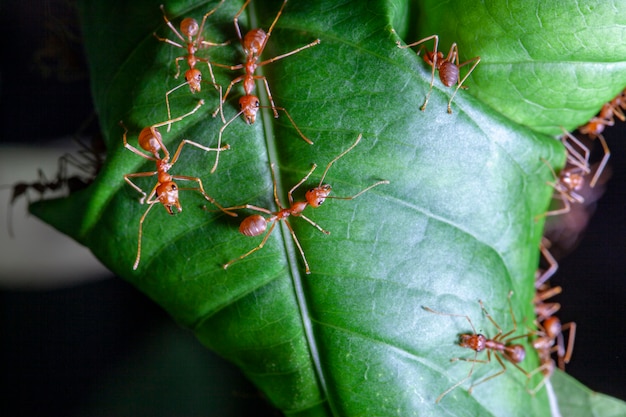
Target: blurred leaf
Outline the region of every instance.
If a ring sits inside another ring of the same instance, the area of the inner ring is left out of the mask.
[[[561,143],[510,121],[462,90],[457,94],[449,115],[445,107],[452,90],[435,87],[427,110],[419,111],[430,82],[430,72],[412,50],[397,48],[391,22],[402,22],[408,7],[403,0],[288,2],[263,55],[269,58],[321,38],[321,44],[264,67],[276,105],[286,107],[302,131],[316,143],[309,145],[299,138],[285,114],[275,121],[267,110],[253,127],[237,119],[223,133],[231,149],[222,153],[216,174],[208,174],[216,155],[186,147],[171,173],[201,177],[208,193],[224,207],[248,203],[274,209],[269,161],[277,164],[281,198],[316,162],[320,167],[293,197],[302,201],[303,190],[318,182],[324,167],[363,134],[361,143],[332,167],[326,178],[336,196],[349,196],[382,178],[390,181],[353,200],[329,200],[318,209],[308,208],[304,214],[332,233],[326,236],[301,219],[291,220],[313,272],[305,275],[301,257],[285,227],[278,227],[263,249],[224,270],[222,265],[255,247],[262,239],[242,236],[236,231],[245,211],[235,220],[216,210],[195,192],[180,192],[184,212],[172,218],[156,206],[145,220],[141,264],[133,272],[139,219],[147,208],[136,201],[140,195],[123,181],[123,174],[154,170],[154,165],[123,148],[119,119],[125,122],[133,145],[141,128],[167,119],[163,94],[182,82],[173,78],[174,61],[182,51],[156,40],[151,33],[173,37],[164,23],[157,3],[146,0],[133,2],[84,0],[81,6],[96,105],[109,149],[107,163],[92,187],[69,198],[32,206],[33,212],[89,247],[106,265],[154,299],[182,325],[193,329],[203,343],[237,365],[288,415],[546,415],[548,405],[544,392],[532,398],[525,392],[525,376],[514,369],[468,394],[469,381],[436,404],[436,396],[468,374],[470,363],[450,363],[449,358],[474,356],[456,345],[458,333],[472,331],[465,319],[434,315],[420,307],[470,316],[476,329],[493,337],[497,331],[480,311],[479,298],[504,330],[512,329],[506,294],[513,290],[513,308],[522,333],[533,318],[534,275],[543,223],[533,220],[549,206],[551,174],[542,157],[558,169],[566,159]],[[208,104],[162,135],[172,152],[184,137],[213,147],[222,121],[210,116],[219,99],[213,87],[193,96],[185,86],[171,95],[173,115],[187,113],[201,97]],[[208,21],[204,37],[218,43],[230,39],[234,45],[202,51],[214,62],[235,64],[243,59],[231,19],[242,3],[227,1]],[[253,1],[239,20],[243,28],[269,26],[282,2]],[[199,18],[216,3],[172,1],[164,8],[176,26],[183,15]],[[476,367],[472,382],[499,371],[496,360]],[[236,115],[239,84],[224,107],[227,119]],[[226,85],[239,73],[214,67],[219,84]],[[529,370],[537,366],[536,355],[530,353],[523,366]],[[141,187],[149,191],[156,179],[145,177]],[[508,82],[499,80],[496,85],[508,89]]]
[[[551,381],[555,388],[558,399],[558,404],[561,414],[564,416],[609,417],[616,417],[626,415],[626,403],[615,398],[590,390],[568,375],[562,372],[556,372],[552,377]]]

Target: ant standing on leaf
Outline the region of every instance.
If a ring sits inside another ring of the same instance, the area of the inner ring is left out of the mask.
[[[260,56],[263,52],[272,33],[274,27],[282,13],[288,0],[284,1],[267,33],[261,28],[252,29],[243,37],[237,20],[251,1],[247,0],[234,17],[234,22],[237,36],[243,48],[246,58],[246,63],[231,66],[215,63],[214,66],[235,70],[244,69],[245,73],[235,78],[229,85],[222,99],[222,103],[225,102],[233,86],[241,81],[244,89],[244,95],[239,99],[240,111],[221,128],[218,137],[218,148],[220,145],[223,132],[225,128],[242,114],[248,124],[253,124],[256,119],[256,115],[261,105],[258,97],[253,94],[256,80],[262,80],[275,118],[278,118],[278,110],[283,111],[290,121],[302,139],[309,144],[313,142],[305,136],[298,127],[286,109],[275,105],[266,77],[262,75],[254,75],[257,68],[295,54],[320,43],[320,39],[281,55],[259,62]],[[219,157],[219,152],[211,172],[216,170]]]
[[[222,90],[221,86],[217,84],[213,72],[211,62],[207,59],[196,56],[197,49],[227,45],[231,42],[216,43],[204,40],[202,34],[206,20],[211,15],[223,4],[224,0],[221,0],[219,4],[204,15],[200,26],[194,18],[184,18],[180,23],[180,33],[168,19],[165,13],[164,6],[160,5],[161,10],[163,14],[163,18],[168,26],[180,40],[183,44],[178,43],[167,38],[161,38],[156,33],[152,33],[158,40],[188,51],[186,55],[177,57],[175,60],[177,71],[174,77],[178,78],[181,70],[179,61],[186,60],[189,68],[185,73],[186,82],[170,90],[166,94],[166,103],[169,120],[171,115],[169,100],[169,94],[181,87],[185,85],[189,85],[191,93],[201,92],[202,73],[195,67],[198,62],[206,63],[211,77],[211,83],[219,93],[220,97],[220,104],[214,115],[219,111],[223,122],[225,122],[222,111]],[[172,125],[168,125],[168,133]]]
[[[279,209],[276,213],[267,209],[249,204],[226,208],[225,210],[249,209],[266,214],[268,218],[258,214],[249,216],[242,221],[239,229],[241,233],[247,236],[259,236],[267,230],[267,223],[272,224],[259,245],[241,256],[230,261],[223,265],[224,269],[236,262],[263,248],[278,222],[284,221],[300,253],[304,263],[306,273],[310,275],[310,269],[302,247],[295,234],[288,220],[290,216],[300,217],[325,234],[331,234],[316,223],[301,213],[309,206],[316,208],[323,204],[327,198],[350,200],[355,199],[367,191],[379,185],[390,183],[385,180],[379,181],[367,187],[356,194],[348,197],[329,196],[333,188],[328,184],[323,184],[326,174],[334,163],[353,149],[363,137],[360,133],[356,141],[328,164],[317,186],[307,191],[305,195],[305,201],[294,201],[293,192],[303,184],[318,166],[314,163],[310,170],[288,193],[289,207],[283,207],[278,197],[274,168],[274,164],[271,165],[273,184],[274,200]]]
[[[156,162],[156,171],[125,174],[123,179],[143,196],[139,199],[141,204],[149,204],[139,221],[138,246],[136,258],[133,267],[135,271],[140,263],[142,234],[142,225],[151,208],[160,202],[170,215],[183,211],[178,196],[179,190],[194,190],[199,192],[202,196],[228,215],[236,217],[236,214],[228,212],[206,193],[200,178],[191,176],[177,175],[170,175],[169,171],[177,161],[184,145],[189,144],[208,152],[219,149],[209,148],[187,139],[182,141],[171,159],[170,154],[164,144],[160,133],[157,128],[166,125],[180,121],[196,112],[204,103],[201,99],[194,109],[180,117],[155,124],[142,130],[138,137],[138,142],[143,151],[129,144],[127,140],[128,130],[120,120],[120,124],[125,130],[123,136],[124,147],[141,157]],[[130,178],[146,177],[157,176],[157,182],[148,194],[133,182]],[[197,187],[185,188],[179,188],[174,181],[190,181],[197,182]],[[221,150],[225,150],[230,147],[226,144]],[[149,155],[143,152],[148,151]],[[163,156],[159,155],[162,151]]]
[[[454,317],[463,317],[468,321],[472,329],[473,333],[469,333],[461,334],[459,338],[459,346],[474,350],[475,354],[473,358],[452,358],[451,361],[467,361],[473,363],[467,376],[446,390],[435,400],[438,404],[444,397],[471,377],[476,363],[489,363],[491,360],[491,354],[493,351],[495,357],[502,369],[500,371],[472,384],[468,390],[470,394],[475,387],[496,377],[506,372],[507,368],[503,360],[504,359],[511,363],[528,377],[530,375],[518,364],[524,360],[526,353],[525,348],[519,344],[513,344],[512,342],[519,339],[527,338],[530,334],[525,334],[511,337],[517,330],[517,323],[514,316],[511,301],[512,291],[510,291],[508,297],[509,309],[513,324],[513,329],[508,332],[504,333],[502,329],[487,311],[484,306],[483,302],[479,300],[479,303],[483,312],[490,322],[495,326],[498,331],[495,337],[489,339],[485,336],[478,333],[469,316],[457,314],[439,312],[425,306],[421,306],[424,310],[435,314]],[[478,353],[487,350],[487,360],[482,360],[477,359]]]
[[[468,77],[479,63],[481,58],[478,56],[470,59],[462,63],[459,63],[459,56],[457,43],[453,43],[445,59],[442,52],[438,50],[439,39],[438,35],[433,35],[407,45],[401,45],[401,41],[396,41],[398,48],[404,49],[419,45],[422,45],[417,53],[418,57],[425,47],[424,43],[430,40],[434,40],[434,48],[432,52],[427,50],[423,58],[426,63],[432,67],[431,81],[429,89],[424,102],[419,110],[424,111],[428,103],[433,88],[435,76],[435,71],[439,71],[439,77],[441,81],[446,87],[450,87],[456,83],[458,85],[449,100],[447,108],[448,113],[452,114],[451,104],[457,92],[460,88],[468,88],[462,85]],[[473,62],[473,64],[465,76],[461,80],[460,75],[460,68]]]

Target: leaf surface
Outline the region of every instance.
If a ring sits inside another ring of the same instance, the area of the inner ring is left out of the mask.
[[[318,184],[325,166],[363,134],[362,142],[333,165],[325,179],[337,197],[350,196],[381,179],[389,181],[352,200],[329,199],[320,207],[303,213],[331,234],[325,235],[300,218],[289,219],[313,272],[305,275],[300,254],[284,224],[276,228],[264,248],[224,270],[222,265],[254,248],[262,240],[238,234],[238,222],[253,211],[241,210],[237,219],[225,215],[193,191],[180,191],[183,212],[173,217],[157,206],[145,217],[140,268],[132,270],[137,248],[139,220],[147,208],[138,202],[139,194],[122,180],[125,174],[154,170],[154,164],[123,148],[120,120],[129,128],[128,141],[135,146],[141,128],[166,120],[165,92],[180,84],[173,61],[183,51],[154,39],[153,32],[174,39],[154,1],[106,2],[92,0],[81,3],[95,101],[108,146],[108,162],[92,186],[66,199],[34,205],[31,211],[89,247],[101,261],[163,306],[182,325],[192,329],[204,344],[238,365],[286,415],[399,415],[546,415],[548,405],[544,391],[532,398],[525,391],[526,377],[515,368],[467,393],[469,385],[500,370],[498,363],[476,364],[472,377],[437,404],[435,398],[469,373],[471,362],[449,362],[452,357],[475,357],[457,344],[458,334],[473,330],[465,318],[431,314],[421,307],[469,316],[476,330],[495,337],[496,329],[480,311],[479,298],[505,332],[513,328],[506,297],[510,290],[520,335],[533,316],[534,275],[543,223],[534,219],[549,206],[551,173],[542,158],[558,169],[566,157],[560,142],[509,120],[463,90],[457,94],[450,115],[445,110],[452,90],[435,86],[426,112],[419,111],[430,83],[430,72],[412,50],[397,48],[393,23],[401,34],[407,6],[403,1],[325,1],[288,3],[266,47],[265,58],[281,54],[320,38],[321,44],[263,67],[277,105],[285,108],[313,145],[305,144],[283,112],[276,121],[266,108],[253,126],[238,118],[224,130],[224,142],[232,146],[221,154],[217,172],[209,174],[216,155],[186,146],[170,173],[201,178],[208,194],[224,207],[249,203],[275,211],[270,163],[277,164],[279,197],[286,203],[286,194],[316,163],[319,167],[293,197],[301,202],[307,189]],[[221,120],[210,116],[218,102],[217,91],[207,84],[197,95],[182,87],[169,96],[174,117],[190,111],[201,97],[206,103],[198,112],[160,132],[171,153],[184,138],[215,147]],[[198,52],[218,63],[235,65],[243,58],[231,20],[242,4],[228,1],[207,20],[205,39],[233,44]],[[269,27],[282,2],[253,1],[238,22],[244,27]],[[216,3],[175,1],[165,4],[167,15],[177,27],[182,17],[200,18]],[[223,109],[228,120],[236,115],[241,86],[236,84]],[[241,72],[214,67],[218,83],[225,86]],[[135,179],[145,191],[152,189],[155,177]],[[532,351],[522,366],[531,371],[538,364]]]

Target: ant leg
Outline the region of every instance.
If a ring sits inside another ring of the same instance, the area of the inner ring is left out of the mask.
[[[227,144],[222,147],[218,148],[213,148],[207,147],[196,142],[186,139],[184,139],[179,145],[173,157],[170,162],[170,165],[174,165],[178,158],[185,144],[191,145],[201,149],[207,152],[215,151],[218,152],[230,149],[230,145]]]
[[[158,184],[154,186],[150,194],[149,195],[138,186],[129,179],[131,178],[142,177],[155,176],[159,172],[156,171],[152,172],[147,172],[127,174],[124,175],[124,179],[129,185],[143,195],[140,199],[140,204],[145,204],[146,200],[150,200],[156,192],[156,188]]]
[[[264,48],[269,38],[270,37],[274,27],[282,13],[287,2],[287,0],[284,0],[282,5],[275,18],[267,32],[267,35],[263,44],[260,49],[262,51]]]
[[[586,173],[590,173],[589,163],[590,151],[588,147],[583,144],[580,140],[567,131],[561,126],[564,135],[562,136],[561,141],[565,147],[567,152],[567,162],[577,167]],[[582,152],[582,153],[575,149],[568,141],[568,139],[576,145]]]
[[[319,184],[318,186],[321,186],[324,180],[327,173],[332,165],[338,160],[344,156],[354,148],[359,143],[362,138],[362,134],[360,133],[357,138],[356,141],[340,154],[332,160],[329,163],[326,167],[325,171],[324,171]]]
[[[336,199],[347,200],[351,200],[356,198],[373,188],[379,185],[385,184],[389,184],[391,182],[387,180],[381,180],[367,187],[356,194],[351,196],[344,197],[334,196],[327,196],[326,198]]]
[[[263,248],[274,229],[276,224],[275,220],[270,227],[268,231],[259,245],[248,252],[244,254],[239,257],[232,260],[223,265],[223,268],[226,269],[231,265],[236,262],[237,262],[242,259]]]
[[[202,34],[205,23],[208,17],[211,15],[223,4],[225,0],[221,0],[213,9],[209,11],[204,15],[198,30],[198,40]],[[200,43],[205,44],[205,40]]]
[[[243,113],[243,111],[239,111],[236,115],[224,124],[220,129],[218,134],[218,138],[217,149],[221,149],[221,144],[223,132],[226,128],[228,126],[235,120]],[[211,174],[215,172],[216,171],[219,160],[220,151],[217,151],[216,156],[216,158],[213,166],[210,171]]]
[[[305,256],[304,251],[293,229],[288,221],[284,221],[300,253],[304,263],[305,267],[305,271],[306,275],[311,273],[309,266],[309,265]],[[302,216],[300,216],[304,218],[306,217]]]
[[[456,94],[463,84],[468,77],[477,66],[481,59],[480,57],[476,57],[469,60],[458,66],[460,68],[468,64],[468,63],[475,62],[470,69],[462,79],[458,81],[457,86],[450,99],[449,100],[447,110],[450,115],[452,113],[451,104]],[[457,55],[457,62],[458,60],[458,53]]]
[[[159,202],[158,199],[149,202],[149,206],[148,207],[142,216],[139,223],[138,242],[138,246],[137,253],[135,261],[133,265],[133,270],[137,269],[139,264],[141,255],[141,250],[143,229],[143,223],[147,215],[151,209],[154,205],[154,204]]]
[[[170,126],[172,124],[176,122],[180,121],[189,116],[193,114],[203,105],[204,105],[204,100],[202,99],[200,100],[199,100],[196,106],[189,112],[183,115],[173,119],[169,119],[163,122],[158,123],[151,126],[151,130],[152,129],[166,125]]]
[[[301,51],[317,45],[321,43],[321,39],[317,39],[305,45],[288,52],[260,62],[257,66],[262,66],[279,60],[284,58],[295,54]],[[266,39],[266,41],[269,37],[269,32]]]
[[[432,39],[434,40],[433,60],[431,62],[425,61],[432,67],[431,74],[431,80],[429,90],[426,96],[425,100],[423,104],[420,108],[421,111],[425,111],[427,105],[434,85],[435,76],[435,72],[438,65],[438,53],[437,55],[438,48],[438,44],[439,40],[438,35],[432,35],[416,42],[406,45],[401,45],[400,41],[396,41],[397,46],[402,49],[411,47],[416,46]],[[417,54],[419,56],[423,47],[421,47]]]
[[[157,159],[150,155],[147,155],[140,150],[133,146],[129,144],[127,140],[127,136],[128,130],[124,124],[122,120],[119,123],[125,130],[123,134],[123,141],[124,147],[139,156],[149,160],[156,161]]]
[[[185,176],[179,175],[175,175],[177,176],[172,176],[173,179],[178,180],[194,181],[198,184],[198,188],[179,188],[179,190],[194,190],[198,191],[202,194],[204,198],[210,202],[223,212],[228,215],[233,217],[237,217],[237,214],[232,212],[228,211],[218,203],[209,195],[208,195],[204,189],[201,179],[197,177]]]
[[[605,139],[602,134],[598,134],[597,137],[603,147],[604,155],[590,183],[590,187],[594,187],[605,168],[606,164],[607,164],[611,154]]]
[[[483,361],[477,360],[476,357],[478,352],[476,352],[475,355],[474,360],[469,360],[467,361],[472,362],[472,365],[469,371],[467,376],[459,381],[455,384],[447,389],[437,397],[435,403],[439,403],[446,395],[461,385],[470,378],[473,373],[475,366],[476,362],[485,362]],[[443,313],[438,313],[436,314],[442,314],[447,315],[449,314]]]
[[[293,206],[294,201],[292,195],[294,191],[298,188],[306,181],[307,181],[311,174],[314,172],[317,167],[318,166],[314,163],[309,171],[297,184],[292,187],[288,193],[288,199],[290,206]],[[276,188],[275,191],[274,189],[276,201],[278,202],[278,198],[276,194]],[[275,164],[272,164],[272,171],[273,169],[273,165]]]
[[[500,371],[481,380],[471,385],[468,390],[468,393],[471,394],[474,388],[479,385],[492,379],[506,372],[507,368],[498,354],[494,353],[494,355],[502,368]],[[488,353],[490,353],[489,350]]]
[[[316,223],[307,217],[301,214],[296,217],[299,217],[305,220],[310,224],[316,228],[321,232],[327,235],[330,235],[330,232],[322,228]]]
[[[165,12],[163,3],[162,5],[161,3],[160,8],[162,12],[164,21],[167,25],[175,34],[182,42],[186,42],[184,38],[178,31],[174,26],[168,19]],[[173,42],[168,39],[164,39],[158,38],[157,34],[154,34],[159,40],[164,41],[177,46],[183,48],[183,47]]]
[[[562,326],[561,331],[563,332],[569,329],[569,333],[567,349],[565,350],[563,346],[563,337],[561,332],[560,337],[558,354],[559,364],[559,369],[564,370],[566,364],[570,362],[573,352],[576,332],[576,322],[571,322]]]
[[[556,260],[552,255],[548,249],[551,244],[548,240],[542,237],[540,244],[540,251],[548,263],[549,265],[548,269],[536,278],[535,284],[535,288],[541,287],[558,269],[558,264]]]
[[[279,107],[275,107],[275,106],[271,108],[274,110],[275,114],[277,114],[276,111],[279,110],[284,112],[289,119],[293,126],[296,130],[301,138],[306,142],[311,145],[314,143],[304,135],[299,128],[295,123],[293,119],[289,113],[285,108]]]
[[[238,19],[250,2],[250,0],[246,0],[246,1],[239,11],[236,14],[233,19],[237,35],[239,40],[242,41],[242,36],[240,28],[238,23]]]

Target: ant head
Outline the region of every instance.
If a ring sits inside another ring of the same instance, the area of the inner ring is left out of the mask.
[[[259,100],[257,96],[251,95],[244,95],[239,99],[240,108],[243,113],[245,119],[248,124],[254,124],[256,119],[256,115],[260,106]]]
[[[323,204],[330,193],[332,189],[331,185],[327,184],[322,185],[314,188],[307,191],[305,195],[305,198],[311,207],[316,208]]]
[[[185,78],[189,86],[192,93],[199,92],[201,91],[201,87],[202,75],[201,71],[195,68],[194,69],[190,69],[185,72]]]
[[[252,237],[261,235],[266,230],[267,226],[267,222],[265,218],[260,215],[256,214],[246,217],[241,223],[239,229],[242,234]]]
[[[180,29],[183,34],[188,37],[191,42],[192,38],[198,34],[199,28],[198,22],[192,18],[186,18],[181,21]]]
[[[461,334],[459,338],[459,345],[465,348],[469,348],[477,352],[483,351],[486,347],[487,338],[481,334]]]
[[[161,159],[159,151],[163,149],[162,142],[162,137],[160,133],[157,128],[153,127],[146,127],[139,132],[138,141],[139,145],[145,150],[153,154],[156,159]]]
[[[503,354],[510,362],[515,363],[519,363],[523,361],[525,357],[526,353],[525,349],[522,345],[517,344],[513,345],[507,345],[503,353]]]
[[[156,189],[156,195],[159,201],[165,208],[168,212],[171,215],[175,214],[174,209],[178,212],[182,212],[182,208],[178,196],[178,189],[177,184],[171,181],[160,184]]]
[[[247,32],[242,41],[246,52],[249,55],[257,56],[261,54],[264,48],[265,43],[267,38],[266,32],[261,28],[257,28]]]

